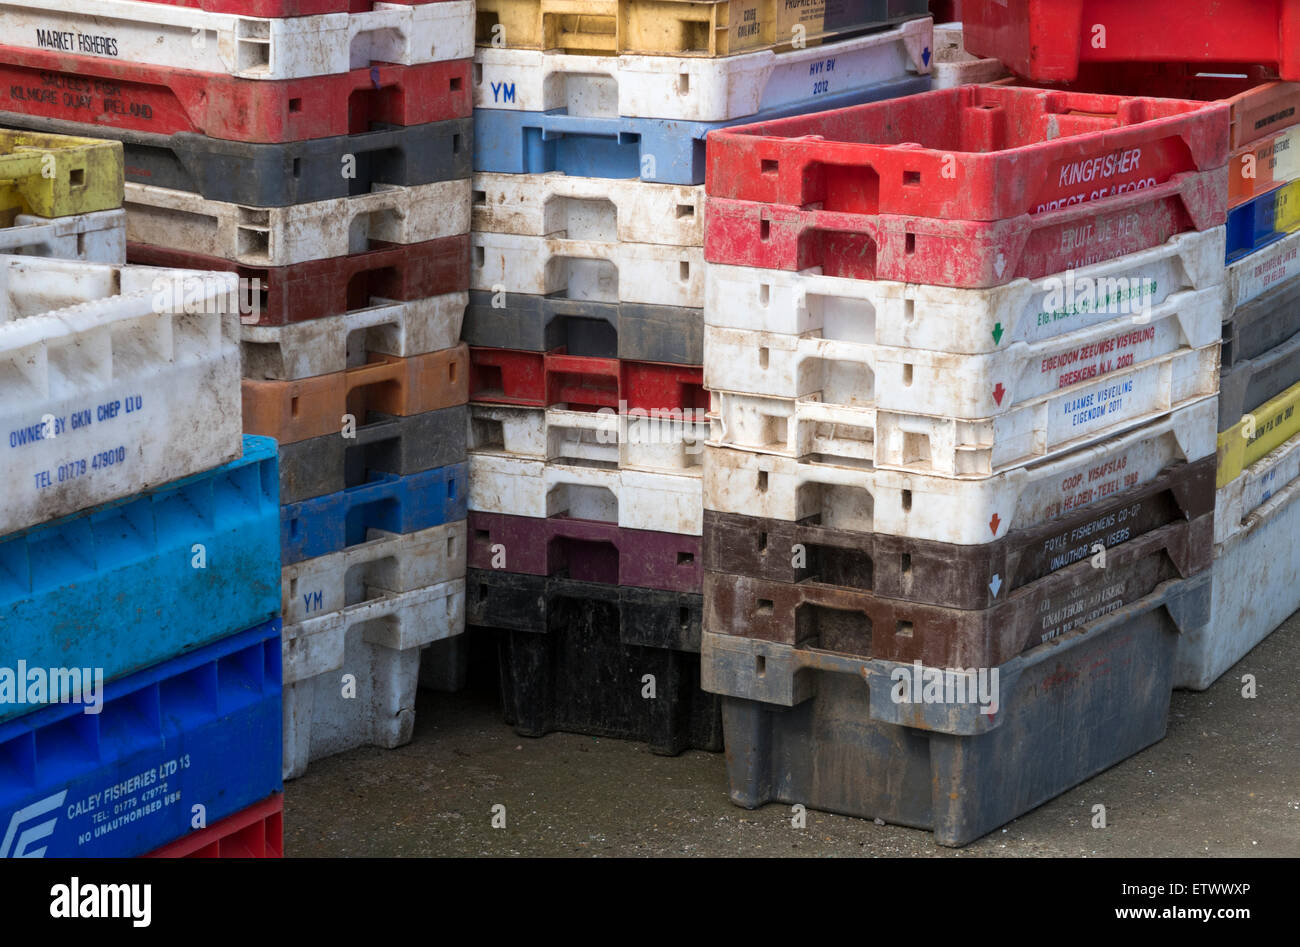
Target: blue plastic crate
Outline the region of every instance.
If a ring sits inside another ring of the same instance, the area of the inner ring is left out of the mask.
[[[0,666],[15,669],[20,660],[29,668],[94,668],[108,681],[152,665],[278,615],[280,606],[279,505],[276,443],[270,438],[245,436],[243,457],[220,467],[154,488],[144,493],[95,506],[52,522],[0,537]],[[33,709],[33,704],[0,703],[0,721]]]
[[[282,789],[281,621],[276,619],[107,685],[100,714],[88,714],[77,704],[52,705],[0,726],[0,857],[133,857],[192,832],[195,806],[202,805],[208,826]]]
[[[850,92],[825,97],[814,110],[802,104],[767,110],[743,118],[718,122],[699,122],[619,117],[571,117],[562,108],[545,112],[483,109],[474,110],[473,169],[480,172],[519,173],[561,172],[581,177],[634,178],[661,183],[688,185],[705,183],[705,137],[710,130],[741,124],[750,124],[813,111],[823,111],[924,92],[930,89],[930,77],[909,76]]]
[[[365,541],[369,529],[373,528],[392,533],[407,533],[467,518],[467,464],[463,462],[409,475],[377,474],[372,481],[337,492],[286,505],[281,510],[281,558],[285,565],[327,554]]]
[[[1273,243],[1300,228],[1300,180],[1281,186],[1230,210],[1228,214],[1226,261],[1230,264]]]

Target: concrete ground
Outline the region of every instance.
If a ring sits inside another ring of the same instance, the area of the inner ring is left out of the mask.
[[[789,807],[775,804],[750,812],[729,803],[723,756],[695,751],[671,759],[654,755],[642,744],[556,733],[539,739],[520,738],[500,719],[494,691],[481,685],[456,695],[421,693],[413,741],[397,750],[362,749],[312,763],[305,776],[285,785],[285,850],[288,856],[639,856],[1121,856],[1300,856],[1300,616],[1299,612],[1206,692],[1175,692],[1166,739],[961,850],[939,848],[927,832],[809,811],[805,829],[792,828]],[[1091,828],[1092,805],[1106,805],[1108,828]],[[1248,673],[1257,678],[1257,697],[1243,698],[1241,676]],[[506,806],[506,828],[491,827],[495,805]]]

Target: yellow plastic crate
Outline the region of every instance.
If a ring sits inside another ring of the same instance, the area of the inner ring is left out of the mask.
[[[586,54],[626,53],[702,57],[720,57],[766,49],[787,50],[799,43],[811,46],[827,38],[886,27],[927,14],[926,0],[813,0],[798,4],[783,0],[477,0],[476,42],[480,45]],[[834,10],[831,27],[825,24],[828,4]]]
[[[17,213],[54,218],[114,209],[122,205],[124,192],[123,149],[121,142],[12,130],[0,129],[0,225],[9,225]]]
[[[1255,410],[1244,415],[1240,421],[1218,435],[1216,487],[1222,487],[1233,481],[1249,466],[1262,458],[1300,432],[1300,383],[1293,386]]]

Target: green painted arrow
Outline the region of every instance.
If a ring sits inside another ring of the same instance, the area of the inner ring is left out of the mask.
[[[1003,330],[1000,322],[995,325],[992,333],[995,343],[995,345],[1000,344],[1000,340],[1003,334]]]

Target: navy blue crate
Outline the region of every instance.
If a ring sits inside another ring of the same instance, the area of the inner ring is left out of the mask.
[[[279,504],[276,442],[268,437],[244,436],[242,458],[130,497],[104,503],[0,538],[0,664],[11,666],[21,659],[29,668],[94,667],[109,681],[271,618],[280,612]],[[0,721],[31,710],[31,703],[0,703]]]
[[[705,135],[714,129],[741,124],[749,124],[810,112],[805,102],[728,121],[707,122],[619,117],[595,117],[569,116],[563,108],[544,112],[489,109],[474,109],[473,169],[478,172],[531,173],[557,171],[576,176],[639,179],[661,183],[688,185],[705,183]],[[907,76],[862,89],[825,97],[813,111],[823,111],[929,91],[930,77]]]
[[[209,826],[282,789],[281,624],[276,619],[106,685],[99,714],[87,714],[81,704],[52,705],[0,725],[0,857],[134,857],[191,832],[199,805]]]
[[[372,481],[333,493],[287,505],[281,508],[281,559],[285,565],[327,554],[366,541],[368,529],[379,529],[392,533],[407,533],[467,518],[467,462],[462,462],[427,471],[403,476],[373,473]]]
[[[1229,210],[1228,214],[1226,260],[1230,264],[1281,239],[1300,225],[1300,180],[1281,186]]]

